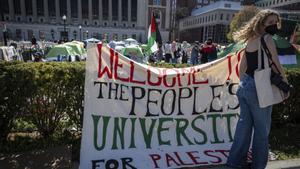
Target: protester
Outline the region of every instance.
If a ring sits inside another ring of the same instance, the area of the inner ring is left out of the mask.
[[[172,57],[173,53],[172,55],[171,44],[169,40],[164,46],[165,60],[166,63],[170,63],[170,61]]]
[[[181,63],[185,64],[186,62],[187,64],[188,59],[188,55],[187,54],[188,50],[188,46],[187,41],[183,41],[181,45],[181,49],[182,55]]]
[[[217,59],[217,50],[215,46],[212,42],[212,38],[211,40],[210,38],[206,40],[204,44],[201,48],[200,53],[202,54],[201,59],[201,64],[209,62],[214,60]]]
[[[254,79],[254,72],[258,66],[258,52],[260,52],[259,45],[258,45],[262,38],[266,43],[269,50],[270,50],[273,62],[272,70],[276,73],[275,66],[280,69],[279,71],[284,80],[287,81],[285,77],[276,52],[276,46],[272,39],[272,35],[277,31],[280,24],[280,15],[275,11],[267,9],[261,11],[254,17],[239,31],[234,33],[234,39],[238,41],[245,41],[246,43],[245,55],[241,57],[241,62],[239,66],[240,70],[239,74],[241,78],[237,93],[240,106],[240,116],[236,128],[234,139],[227,162],[227,167],[240,168],[247,168],[250,166],[246,163],[247,159],[247,155],[251,141],[252,133],[254,130],[252,146],[252,160],[251,169],[265,169],[268,161],[268,145],[269,147],[268,139],[271,123],[271,118],[272,106],[268,106],[264,108],[260,108],[258,100],[259,100],[256,89],[256,83]],[[288,96],[288,93],[284,93],[285,100]]]
[[[196,65],[200,62],[198,60],[199,58],[199,43],[200,42],[196,41],[195,40],[194,45],[192,49],[191,56],[191,63],[192,65]]]
[[[174,41],[171,43],[172,57],[172,63],[177,63],[177,56],[178,48],[177,43],[178,42]]]

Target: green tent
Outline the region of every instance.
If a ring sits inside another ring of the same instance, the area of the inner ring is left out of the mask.
[[[81,53],[75,50],[72,47],[62,44],[54,46],[51,50],[50,48],[50,50],[46,56],[46,58],[55,57],[59,56],[57,55],[64,56],[69,56],[69,55],[73,56],[77,55],[81,56]]]
[[[131,58],[131,59],[136,61],[142,63],[144,58],[144,55],[141,48],[137,45],[129,45],[122,49],[122,54],[129,58]]]
[[[71,47],[75,52],[81,54],[78,56],[81,56],[87,53],[86,52],[86,51],[83,47],[83,46],[77,43],[71,42],[66,42],[68,43],[64,43],[63,45]]]

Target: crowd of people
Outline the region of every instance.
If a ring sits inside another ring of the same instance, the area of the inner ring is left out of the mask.
[[[168,41],[162,44],[158,44],[158,51],[151,54],[147,53],[145,48],[143,48],[141,44],[137,42],[136,46],[142,50],[141,61],[135,60],[146,64],[150,62],[163,62],[177,64],[188,64],[195,65],[207,63],[217,59],[217,54],[220,49],[219,45],[213,43],[212,39],[207,39],[205,42],[201,43],[198,41],[196,41],[191,44],[186,41],[181,42],[181,44],[178,40],[172,41]],[[56,45],[67,43],[66,41],[55,41],[50,43],[52,44],[38,42],[34,36],[30,42],[26,43],[26,45],[19,43],[13,47],[18,51],[19,51],[19,55],[24,59],[21,60],[28,61],[32,61],[36,62],[47,61],[45,57],[47,52]],[[122,41],[112,41],[107,45],[109,46],[117,51],[122,53],[117,46],[121,44],[116,42],[124,42]],[[63,57],[58,56],[56,61],[67,61],[71,59],[58,59]],[[122,50],[125,47],[123,43],[121,43]],[[86,48],[87,43],[84,43],[84,48]],[[127,56],[128,54],[125,56],[132,58],[134,61],[134,57]],[[28,50],[24,48],[27,46]],[[74,59],[77,61],[78,59]]]
[[[158,62],[163,61],[167,63],[173,63],[190,64],[195,65],[207,63],[217,59],[217,54],[220,49],[216,43],[213,43],[212,39],[207,39],[202,45],[199,41],[195,41],[191,46],[186,40],[181,43],[178,42],[178,40],[174,41],[169,41],[162,45],[161,46],[158,51],[153,58],[150,57],[149,61],[152,62]]]

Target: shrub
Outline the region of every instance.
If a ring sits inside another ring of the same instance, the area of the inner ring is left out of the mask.
[[[299,94],[300,88],[300,68],[295,68],[287,70],[286,71],[286,72],[289,83],[293,85],[294,89],[291,93],[289,98],[284,102],[280,104],[273,106],[273,117],[274,125],[277,126],[281,126],[284,124],[292,123],[295,124],[300,124],[300,113],[299,115],[300,109],[300,92]]]
[[[62,130],[60,127],[66,128],[66,125],[60,125],[61,121],[69,122],[71,126],[76,127],[77,130],[81,130],[82,126],[84,103],[83,105],[84,95],[85,63],[78,62],[74,63],[67,62],[63,63],[32,63],[10,62],[0,62],[0,129],[1,127],[0,138],[5,138],[11,129],[14,119],[18,116],[34,125],[44,137],[48,137],[58,130]],[[289,81],[295,88],[288,100],[278,105],[274,106],[273,113],[273,121],[275,126],[289,123],[300,124],[300,106],[299,102],[300,94],[296,92],[300,90],[300,68],[286,70]],[[152,66],[173,68],[174,67],[187,67],[187,64],[174,64],[161,63],[157,64],[152,64]]]
[[[18,65],[22,63],[20,62],[0,62],[0,130],[1,128],[0,137],[0,145],[2,145],[2,142],[5,142],[8,134],[13,126],[14,119],[15,119],[17,115],[24,111],[24,110],[26,106],[25,98],[29,96],[30,96],[30,91],[26,89],[31,87],[25,84],[24,86],[20,86],[19,84],[26,79],[26,75],[22,76],[16,77],[15,73],[10,68]]]
[[[5,121],[4,117],[8,118],[8,114],[11,120],[7,120],[11,123],[16,116],[19,115],[25,118],[34,124],[40,133],[45,137],[51,136],[58,128],[59,124],[63,119],[67,120],[71,119],[76,124],[77,128],[81,127],[83,110],[82,101],[83,101],[84,69],[83,63],[17,63],[19,64],[1,63],[5,65],[1,72],[1,81],[0,85],[1,91],[1,99],[7,102],[0,102],[1,114],[5,115],[0,121]],[[11,124],[0,123],[6,126],[7,130],[11,129]],[[5,138],[4,134],[1,138]]]

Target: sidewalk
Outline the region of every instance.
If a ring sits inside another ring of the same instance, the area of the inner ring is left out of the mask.
[[[278,161],[272,161],[268,162],[267,168],[265,169],[300,169],[300,158],[296,159],[294,159]],[[228,169],[228,167],[220,166],[211,166],[209,167],[200,167],[184,168],[185,169]]]

